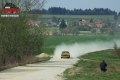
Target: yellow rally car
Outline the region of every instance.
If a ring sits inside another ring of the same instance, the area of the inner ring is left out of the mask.
[[[70,54],[69,51],[62,51],[61,56],[61,58],[70,58]]]

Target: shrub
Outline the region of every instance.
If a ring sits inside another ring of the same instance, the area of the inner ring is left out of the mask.
[[[52,35],[56,36],[60,34],[56,31],[53,31]]]
[[[120,48],[118,48],[116,43],[114,43],[114,54],[115,54],[119,56],[120,56]]]
[[[27,55],[29,56],[38,54],[42,52],[42,47],[44,43],[44,35],[43,35],[45,31],[44,27],[40,26],[41,27],[35,27],[37,26],[32,27],[31,25],[28,25],[27,21],[29,21],[25,18],[28,18],[24,15],[21,15],[21,13],[19,18],[0,18],[0,63],[3,63],[0,65],[4,65],[8,64],[6,62],[8,58],[10,59],[11,63],[11,64],[18,58],[22,55]],[[21,58],[18,60],[20,61],[23,59]]]

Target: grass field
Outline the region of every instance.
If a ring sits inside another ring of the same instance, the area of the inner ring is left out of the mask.
[[[107,19],[105,18],[113,19],[115,17],[113,15],[40,15],[38,19],[46,20],[47,19],[52,19],[53,16],[55,16],[57,18],[70,19],[79,19],[77,20],[82,19],[91,19],[89,18],[98,19]]]
[[[67,78],[64,80],[120,80],[120,67],[119,69],[120,63],[120,57],[119,57],[116,55],[112,54],[112,50],[104,50],[102,51],[92,52],[87,54],[80,57],[79,56],[80,61],[79,59],[78,63],[75,64],[73,68],[71,68],[67,69],[64,73],[64,77]],[[103,73],[104,72],[100,72],[99,66],[100,62],[104,59],[105,60],[108,66],[107,67],[107,72]]]
[[[79,42],[82,43],[88,42],[101,41],[109,41],[113,39],[115,39],[115,37],[114,36],[104,35],[106,34],[103,34],[99,35],[92,35],[78,36],[49,36],[45,39],[43,48],[43,52],[49,54],[53,54],[54,50],[56,46],[62,44],[60,43],[64,43],[69,44],[78,42],[79,44]],[[119,33],[116,37],[116,38],[120,38]]]
[[[120,78],[120,68],[119,70],[120,62],[120,57],[117,56],[111,53],[113,51],[111,50],[104,50],[102,51],[92,52],[85,55],[81,55],[83,56],[79,57],[79,61],[75,64],[74,63],[74,67],[70,68],[68,68],[63,74],[63,78],[64,76],[65,80],[119,80]],[[98,41],[105,41],[107,42],[111,40],[120,38],[119,34],[117,35],[116,36],[116,37],[103,34],[95,35],[93,35],[89,34],[91,35],[80,36],[74,37],[76,36],[49,36],[46,38],[45,43],[43,48],[43,52],[47,53],[48,54],[53,54],[54,50],[56,46],[62,44],[60,43],[64,43],[69,44],[78,42],[82,43]],[[107,63],[108,65],[107,70],[108,68],[107,72],[104,73],[100,72],[99,67],[100,62],[104,59]]]

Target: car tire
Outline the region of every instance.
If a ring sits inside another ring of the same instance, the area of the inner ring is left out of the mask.
[[[70,59],[70,56],[69,57]]]

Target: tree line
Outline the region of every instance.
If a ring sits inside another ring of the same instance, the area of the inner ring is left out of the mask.
[[[76,9],[72,10],[64,8],[58,7],[51,7],[47,10],[48,9],[42,9],[42,11],[39,9],[33,9],[29,11],[29,13],[34,14],[39,14],[40,13],[45,14],[58,15],[114,15],[118,13],[107,8],[100,8],[88,9],[82,10],[84,9]]]

